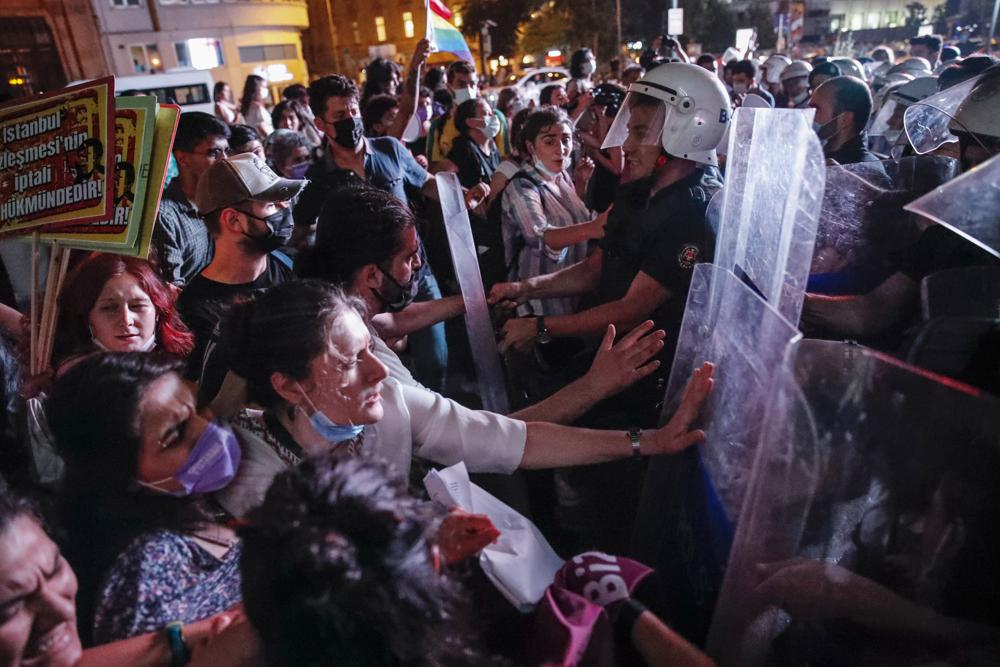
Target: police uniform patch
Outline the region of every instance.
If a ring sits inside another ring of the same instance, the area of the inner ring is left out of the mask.
[[[700,250],[699,246],[692,244],[685,244],[681,249],[678,258],[678,263],[681,268],[687,269],[691,269],[697,261],[700,254]]]

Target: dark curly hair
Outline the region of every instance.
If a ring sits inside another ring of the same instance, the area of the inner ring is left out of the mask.
[[[275,479],[262,505],[251,512],[240,532],[243,542],[241,573],[245,610],[260,636],[267,664],[272,667],[305,667],[341,664],[355,667],[405,665],[485,664],[475,649],[478,641],[465,625],[466,595],[459,581],[436,573],[431,542],[443,513],[435,506],[416,499],[408,492],[405,480],[391,473],[387,464],[362,458],[319,457],[281,473]]]
[[[355,100],[359,99],[359,90],[353,80],[341,75],[330,75],[317,79],[311,83],[308,90],[310,107],[315,117],[325,119],[327,102],[330,97],[344,97]]]

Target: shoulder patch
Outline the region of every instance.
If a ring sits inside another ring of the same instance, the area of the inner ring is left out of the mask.
[[[699,246],[694,244],[685,244],[681,249],[678,255],[678,263],[681,268],[686,269],[692,269],[694,265],[698,260],[701,251]]]

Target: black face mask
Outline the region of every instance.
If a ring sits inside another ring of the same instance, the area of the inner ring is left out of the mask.
[[[253,236],[249,234],[244,234],[262,254],[266,254],[285,246],[291,237],[294,229],[291,208],[286,207],[265,218],[260,217],[244,211],[239,211],[250,218],[264,222],[268,231],[264,236]]]
[[[380,266],[378,267],[383,274],[396,289],[398,294],[394,297],[388,298],[377,290],[372,291],[388,312],[399,312],[414,301],[417,293],[418,287],[416,277],[417,271],[413,272],[409,281],[405,284],[401,284],[388,271]]]
[[[336,122],[332,124],[336,134],[334,141],[338,144],[347,149],[353,150],[361,141],[364,135],[364,126],[361,118],[355,117],[349,117]]]

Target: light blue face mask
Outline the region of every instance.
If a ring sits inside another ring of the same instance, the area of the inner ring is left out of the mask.
[[[485,132],[490,139],[495,138],[499,133],[501,128],[500,119],[495,115],[491,115],[485,124]]]
[[[330,444],[335,444],[355,439],[360,435],[364,427],[360,425],[341,425],[334,422],[324,413],[316,408],[316,407],[299,384],[298,388],[314,413],[309,416],[310,423],[315,431]]]

